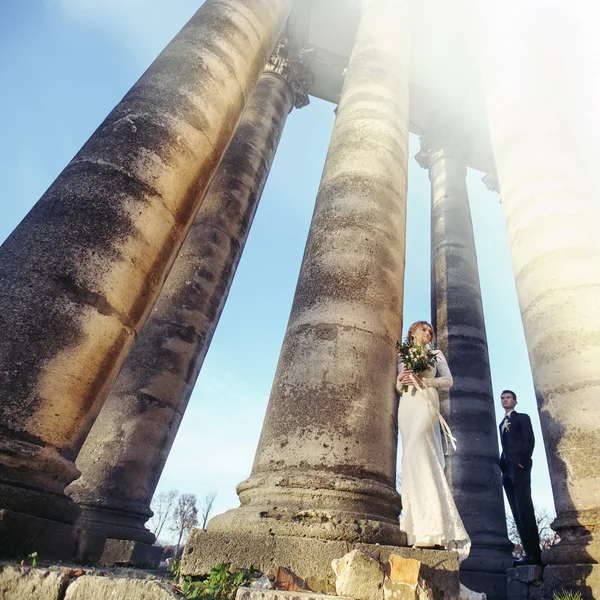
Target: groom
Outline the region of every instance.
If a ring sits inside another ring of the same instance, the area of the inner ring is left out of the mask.
[[[521,559],[514,562],[514,566],[534,564],[542,566],[538,530],[531,495],[531,482],[532,454],[534,447],[534,437],[530,417],[525,414],[517,413],[514,409],[517,402],[516,394],[510,390],[504,390],[501,395],[501,402],[506,414],[499,427],[502,447],[502,454],[500,460],[503,486],[525,551],[525,556]]]

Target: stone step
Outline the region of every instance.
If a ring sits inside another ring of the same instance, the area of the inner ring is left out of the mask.
[[[338,599],[349,600],[348,597],[335,596],[308,591],[292,591],[270,590],[259,589],[250,587],[241,587],[237,589],[236,600],[334,600]]]
[[[354,549],[362,550],[382,563],[386,563],[392,554],[405,558],[415,559],[423,563],[422,577],[433,591],[435,599],[452,600],[460,596],[459,566],[457,553],[443,550],[428,550],[386,545],[353,543],[291,536],[270,536],[245,533],[213,532],[196,529],[191,533],[182,556],[181,575],[207,576],[211,568],[220,563],[228,563],[231,570],[246,569],[252,566],[268,576],[271,580],[275,579],[279,567],[284,567],[305,581],[308,588],[320,593],[336,594],[336,579],[332,566],[332,560],[340,559]]]
[[[17,563],[0,562],[0,600],[7,600],[183,600],[184,596],[173,586],[171,581],[143,571],[131,569],[93,570],[85,570],[73,565],[74,569],[56,565],[38,567],[22,566]]]

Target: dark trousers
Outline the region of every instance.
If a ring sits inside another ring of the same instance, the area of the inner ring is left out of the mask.
[[[539,544],[539,537],[531,494],[531,465],[522,468],[515,464],[510,464],[502,474],[502,482],[522,544],[527,555],[535,559],[539,559],[541,552]]]

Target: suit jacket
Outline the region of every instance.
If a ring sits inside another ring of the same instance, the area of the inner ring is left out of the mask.
[[[502,471],[515,464],[519,464],[526,468],[530,468],[532,464],[531,458],[533,451],[535,442],[532,428],[531,421],[528,415],[512,411],[510,418],[510,425],[507,431],[502,432],[502,422],[499,427],[502,447],[502,454],[500,460],[500,466]]]

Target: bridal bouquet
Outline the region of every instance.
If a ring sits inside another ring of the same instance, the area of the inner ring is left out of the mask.
[[[396,349],[397,349],[404,367],[409,369],[416,375],[423,373],[436,364],[438,359],[437,355],[428,347],[423,348],[413,341],[406,340],[401,344],[398,340],[396,343]],[[408,388],[407,384],[402,384],[402,392],[406,392]]]

